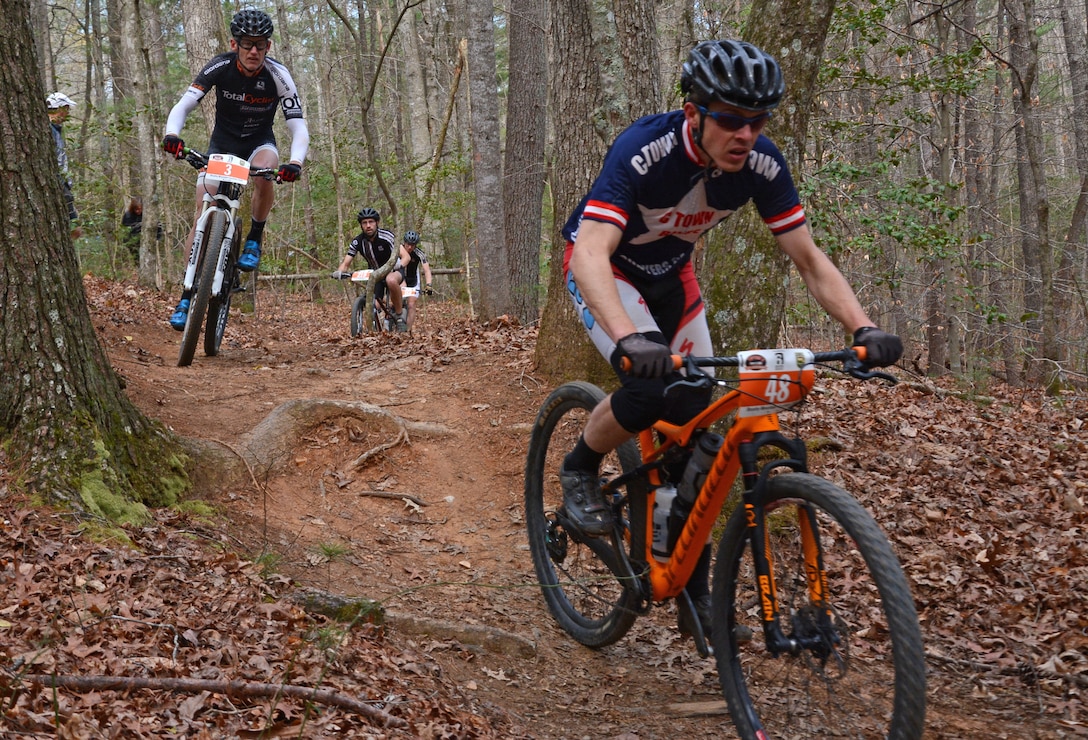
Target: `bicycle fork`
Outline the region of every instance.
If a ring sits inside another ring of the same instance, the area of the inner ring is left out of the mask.
[[[184,290],[192,290],[196,281],[196,275],[202,260],[202,254],[212,254],[205,242],[205,234],[208,222],[215,211],[223,212],[227,222],[223,240],[218,249],[216,270],[211,292],[211,296],[220,296],[223,280],[236,226],[234,214],[239,206],[239,202],[222,196],[214,196],[205,194],[205,206],[198,220],[194,235],[193,244],[183,281]]]
[[[815,629],[807,629],[798,615],[791,615],[791,634],[785,634],[780,619],[778,594],[774,577],[774,555],[760,494],[770,472],[777,467],[789,467],[799,472],[807,471],[806,452],[802,441],[788,439],[776,431],[756,434],[753,439],[740,445],[739,450],[744,482],[743,502],[756,577],[766,647],[772,655],[795,654],[803,650],[813,650],[825,655],[829,652],[828,634],[836,644],[839,638],[831,631],[832,622],[829,604],[827,578],[814,507],[807,503],[797,507],[809,603],[815,607]],[[773,460],[760,470],[757,460],[759,450],[765,446],[773,446],[785,451],[790,458]]]

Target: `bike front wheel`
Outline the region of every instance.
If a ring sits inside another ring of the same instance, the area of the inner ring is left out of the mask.
[[[925,665],[921,632],[908,583],[889,542],[868,512],[849,494],[826,480],[804,473],[786,473],[768,479],[760,504],[765,510],[767,554],[771,563],[780,623],[787,636],[806,646],[774,655],[767,649],[761,627],[761,592],[754,571],[744,508],[739,506],[729,520],[720,545],[714,572],[712,638],[721,686],[740,736],[746,739],[830,737],[916,739],[923,735],[925,707]],[[827,578],[823,599],[812,599],[805,549],[817,540]],[[814,520],[817,539],[804,534]]]
[[[239,272],[237,266],[237,258],[240,253],[241,239],[241,220],[235,217],[230,258],[224,270],[223,283],[219,296],[213,296],[209,306],[207,324],[205,330],[204,343],[205,355],[210,356],[216,356],[219,351],[228,320],[230,307],[239,277]]]
[[[362,333],[365,327],[365,318],[366,298],[365,294],[357,297],[353,303],[351,314],[351,336],[355,337]]]
[[[594,407],[606,397],[598,387],[582,382],[572,382],[559,387],[548,397],[537,416],[531,435],[525,473],[526,524],[534,567],[547,606],[561,628],[581,644],[595,648],[613,644],[626,634],[638,615],[639,600],[638,586],[624,578],[617,547],[623,547],[626,538],[621,536],[619,544],[609,537],[591,538],[563,525],[563,496],[559,475],[563,459],[574,447]],[[627,442],[604,459],[601,469],[602,475],[610,477],[634,468],[641,462],[634,442]],[[616,506],[612,515],[626,527],[628,506]]]
[[[227,227],[227,214],[217,209],[210,214],[205,227],[205,236],[202,244],[192,247],[201,250],[197,272],[197,280],[191,300],[187,321],[182,337],[178,363],[179,367],[189,366],[194,357],[204,319],[208,311],[219,252]]]

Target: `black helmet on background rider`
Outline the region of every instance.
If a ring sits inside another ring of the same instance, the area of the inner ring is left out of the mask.
[[[267,13],[254,9],[245,9],[235,14],[230,24],[231,33],[235,38],[250,37],[258,37],[271,38],[273,31],[273,23],[271,18]]]
[[[380,223],[380,214],[376,209],[368,207],[359,211],[357,215],[357,220],[361,221],[365,219],[372,219]]]
[[[698,43],[690,52],[682,68],[681,89],[689,101],[704,106],[716,101],[749,111],[769,111],[778,105],[785,92],[785,85],[780,66],[773,57],[750,43],[734,40],[715,40]]]
[[[410,245],[417,245],[420,240],[419,234],[415,231],[410,230],[405,233],[403,239],[404,243]]]

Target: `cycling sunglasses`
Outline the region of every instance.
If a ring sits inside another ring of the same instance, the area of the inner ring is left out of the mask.
[[[702,115],[709,117],[723,128],[729,131],[737,131],[746,126],[751,126],[753,131],[757,132],[765,126],[771,115],[770,111],[765,112],[749,117],[724,112],[712,111],[702,105],[695,105]]]
[[[248,51],[255,48],[260,52],[264,52],[268,50],[270,43],[268,40],[235,39],[238,45],[243,50]]]

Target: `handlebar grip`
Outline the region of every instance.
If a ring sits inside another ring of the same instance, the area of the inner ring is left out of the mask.
[[[681,369],[683,366],[683,356],[674,354],[672,355],[673,369]],[[620,358],[620,369],[625,372],[630,372],[631,366],[631,360],[627,357]]]
[[[863,345],[856,345],[851,348],[856,355],[858,360],[859,361],[864,363],[866,359],[867,355],[867,348]]]

